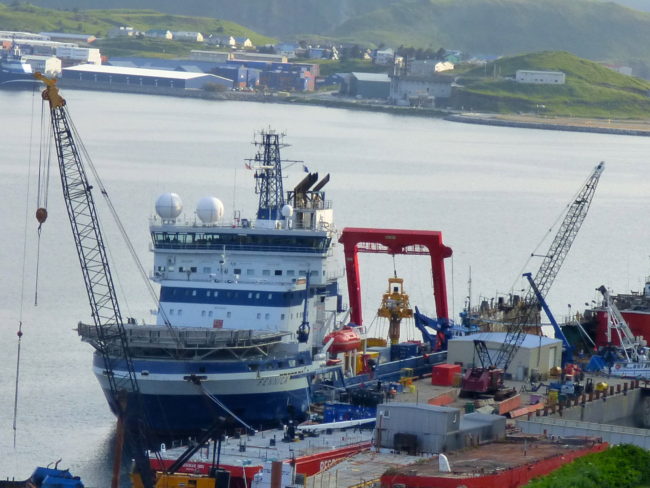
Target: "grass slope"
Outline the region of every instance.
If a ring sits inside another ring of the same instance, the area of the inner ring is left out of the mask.
[[[26,4],[5,5],[0,3],[0,30],[11,30],[37,32],[46,31],[68,32],[92,34],[98,37],[105,37],[108,31],[118,26],[130,26],[137,30],[145,31],[151,29],[168,29],[172,31],[198,31],[204,34],[228,35],[248,37],[256,44],[266,44],[275,40],[259,34],[232,22],[213,18],[184,16],[165,14],[151,10],[122,9],[118,10],[89,10],[67,11],[48,9]],[[96,43],[107,55],[125,55],[129,54],[150,55],[183,55],[189,53],[190,49],[200,48],[205,45],[198,43],[185,43],[152,39],[107,39]]]
[[[483,67],[469,71],[459,76],[457,81],[460,86],[452,103],[459,107],[490,112],[536,112],[549,115],[563,115],[614,118],[650,118],[650,82],[621,74],[590,61],[579,58],[567,52],[542,52],[500,59]],[[563,71],[566,75],[566,85],[538,85],[518,83],[505,77],[514,77],[517,69],[525,69],[549,71]]]

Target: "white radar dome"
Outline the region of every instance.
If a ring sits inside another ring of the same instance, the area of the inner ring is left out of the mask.
[[[175,193],[164,193],[158,197],[155,204],[156,212],[161,219],[166,220],[176,219],[181,213],[183,209],[182,201],[179,195]]]
[[[196,210],[196,214],[201,221],[206,224],[212,224],[221,219],[224,213],[224,205],[220,200],[214,197],[203,197],[198,202]]]
[[[283,217],[284,216],[286,218],[291,217],[293,214],[294,210],[292,206],[288,204],[286,204],[282,207],[281,212]]]

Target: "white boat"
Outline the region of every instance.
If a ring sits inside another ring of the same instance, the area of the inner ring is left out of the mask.
[[[322,189],[329,180],[329,175],[319,180],[317,173],[306,172],[303,180],[285,194],[280,149],[282,145],[280,133],[265,131],[255,143],[259,152],[246,164],[255,180],[255,190],[259,197],[258,213],[252,218],[245,218],[238,212],[233,212],[233,219],[223,219],[224,206],[217,198],[209,196],[199,200],[193,217],[184,217],[181,198],[175,193],[162,194],[156,202],[156,214],[150,221],[154,265],[152,279],[161,286],[156,326],[144,326],[133,323],[125,325],[129,349],[146,413],[153,430],[168,433],[194,432],[211,424],[218,415],[230,416],[254,428],[301,417],[309,406],[309,378],[324,365],[325,355],[315,354],[341,306],[338,283],[344,269],[335,260],[333,249],[337,242],[331,203]],[[101,354],[95,353],[94,371],[112,408],[117,411],[110,391]],[[79,335],[92,345],[96,338],[96,327],[79,324]],[[115,375],[128,374],[125,365],[117,363],[114,367]]]

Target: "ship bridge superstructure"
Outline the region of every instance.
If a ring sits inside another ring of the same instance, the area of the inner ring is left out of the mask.
[[[168,321],[173,325],[289,332],[286,341],[293,341],[298,328],[308,316],[315,341],[323,338],[326,326],[341,305],[337,281],[345,273],[333,254],[338,238],[333,219],[332,203],[326,197],[323,188],[329,181],[329,174],[320,180],[317,173],[309,173],[281,199],[277,194],[282,188],[282,171],[277,134],[265,132],[262,147],[250,165],[260,197],[256,214],[253,219],[242,218],[240,213],[233,211],[234,218],[228,222],[223,219],[223,204],[216,199],[202,199],[197,205],[195,216],[189,218],[181,216],[182,203],[178,194],[161,195],[156,205],[157,215],[150,220],[151,249],[154,254],[153,280],[161,285],[158,324]]]

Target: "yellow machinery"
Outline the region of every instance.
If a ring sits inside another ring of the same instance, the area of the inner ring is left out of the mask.
[[[403,291],[403,279],[395,277],[388,279],[388,291],[383,296],[381,305],[377,313],[378,317],[383,317],[389,319],[389,339],[392,345],[399,343],[400,331],[400,323],[403,318],[413,318],[413,311],[410,307],[408,295]]]
[[[217,485],[214,477],[199,475],[184,474],[180,473],[168,474],[156,472],[156,477],[155,488],[226,488]],[[144,488],[141,480],[139,474],[132,474],[132,488]]]

